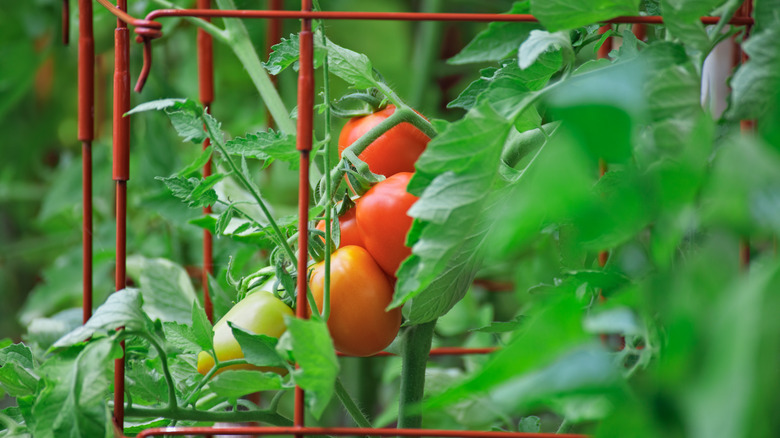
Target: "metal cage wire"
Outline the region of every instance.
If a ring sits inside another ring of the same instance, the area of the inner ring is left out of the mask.
[[[297,139],[296,149],[300,152],[301,164],[299,168],[299,244],[298,271],[306,272],[309,184],[309,156],[312,146],[314,92],[313,39],[311,24],[312,19],[501,22],[538,22],[533,15],[450,13],[389,13],[385,12],[313,11],[311,0],[301,0],[301,11],[282,10],[280,0],[269,0],[269,10],[212,10],[210,0],[197,0],[197,9],[161,9],[150,12],[143,20],[127,14],[127,0],[118,0],[116,6],[108,0],[95,0],[117,18],[115,36],[113,132],[113,176],[116,194],[116,290],[124,289],[126,281],[126,240],[127,184],[129,177],[130,117],[123,116],[130,108],[129,48],[130,44],[129,26],[133,26],[137,42],[143,43],[143,65],[135,89],[140,92],[149,74],[152,64],[151,40],[162,36],[162,25],[155,19],[169,17],[269,19],[268,41],[279,41],[281,19],[301,19]],[[90,319],[92,306],[92,143],[95,137],[95,59],[92,0],[78,0],[78,140],[82,142],[83,186],[83,323]],[[140,432],[138,437],[203,434],[218,435],[323,435],[344,436],[348,435],[501,438],[583,437],[575,434],[529,433],[387,428],[307,427],[304,423],[304,390],[295,387],[294,423],[292,427],[237,426],[224,428],[201,427],[152,428]],[[214,100],[213,52],[211,36],[202,29],[197,29],[199,100],[208,112]],[[212,236],[208,230],[203,231],[203,267],[201,276],[204,304],[209,319],[213,320],[213,308],[208,291],[208,275],[213,272]],[[115,362],[114,421],[121,432],[124,422],[124,357]],[[661,16],[624,16],[605,21],[599,32],[605,32],[612,23],[648,25],[664,23]],[[747,36],[752,25],[752,0],[746,0],[728,23],[747,26]],[[449,347],[432,349],[430,355],[488,354],[496,348],[467,348]],[[69,0],[63,0],[63,43],[68,44]],[[307,294],[298,294],[297,317],[306,318]],[[740,250],[740,262],[744,268],[749,262],[749,243],[743,240]],[[737,54],[734,58],[734,65],[746,61],[746,56],[734,42]],[[608,57],[611,41],[601,47],[598,57]],[[720,17],[701,17],[702,24],[716,24]],[[306,276],[298,276],[298,290],[306,290]],[[742,130],[754,129],[752,121],[742,121]],[[212,173],[210,160],[203,168],[204,177]],[[608,252],[604,250],[599,256],[601,266],[607,261]],[[606,171],[606,163],[601,162],[601,175]],[[640,25],[635,31],[644,34],[644,28]],[[208,147],[208,138],[202,146]],[[212,212],[206,207],[204,213]]]

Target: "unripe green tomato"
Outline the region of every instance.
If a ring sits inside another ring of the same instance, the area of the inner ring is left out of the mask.
[[[225,314],[214,326],[214,349],[220,362],[244,357],[243,353],[238,342],[234,337],[228,321],[252,333],[265,335],[276,338],[280,337],[286,330],[284,315],[292,316],[293,312],[287,305],[263,288],[266,283],[254,289]],[[198,372],[204,375],[208,373],[214,365],[214,360],[208,352],[203,351],[198,355],[197,366]],[[285,370],[273,367],[258,367],[253,365],[245,364],[243,365],[233,365],[220,369],[217,373],[230,369],[258,369],[262,371],[272,371],[281,373]]]

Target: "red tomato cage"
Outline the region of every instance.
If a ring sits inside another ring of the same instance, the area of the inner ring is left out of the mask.
[[[117,0],[116,6],[108,0],[95,0],[118,18],[114,35],[115,52],[113,86],[113,174],[116,197],[116,291],[126,287],[126,223],[128,183],[129,179],[130,117],[122,116],[130,110],[130,76],[129,71],[130,25],[134,30],[136,41],[143,44],[143,66],[135,86],[136,91],[141,91],[152,66],[152,40],[162,36],[162,25],[155,20],[166,17],[265,19],[269,20],[267,41],[279,41],[281,31],[280,19],[301,20],[298,102],[297,149],[300,153],[299,208],[300,229],[298,271],[306,272],[309,184],[309,156],[312,146],[314,82],[312,19],[428,21],[511,22],[536,22],[534,15],[443,13],[400,13],[335,11],[313,12],[311,0],[301,0],[301,11],[282,10],[280,0],[268,0],[269,10],[211,10],[210,0],[197,0],[197,9],[161,9],[150,12],[143,20],[127,14],[127,0]],[[95,52],[94,48],[92,0],[78,0],[79,29],[78,46],[78,138],[82,143],[83,181],[83,322],[92,315],[92,162],[91,149],[94,133]],[[321,435],[344,436],[348,435],[494,438],[573,437],[582,435],[566,434],[379,428],[307,427],[304,423],[304,391],[296,386],[295,394],[294,425],[289,427],[236,426],[227,428],[194,427],[150,428],[139,433],[137,437],[199,435]],[[204,30],[198,28],[197,35],[199,98],[207,112],[214,100],[212,38]],[[202,280],[205,310],[209,318],[213,319],[213,309],[208,290],[208,275],[213,272],[212,235],[204,230]],[[124,422],[124,358],[116,360],[115,375],[114,420],[121,432]],[[604,24],[621,23],[634,24],[634,31],[640,36],[644,34],[644,25],[663,23],[661,16],[625,16],[607,20]],[[432,349],[430,356],[443,355],[488,354],[495,348],[474,349],[450,347]],[[752,0],[747,0],[729,23],[751,26]],[[69,0],[63,0],[63,40],[67,45]],[[307,294],[298,294],[297,317],[306,318]],[[744,241],[740,253],[743,266],[749,264],[749,244]],[[703,24],[716,24],[720,17],[701,17]],[[298,290],[306,290],[306,276],[298,276]],[[609,39],[598,55],[605,58],[611,46]],[[203,174],[207,177],[211,172],[211,162],[204,165]],[[743,55],[735,58],[735,62],[744,62]],[[749,129],[753,126],[747,121],[742,127]],[[607,255],[605,251],[600,257],[605,263]],[[208,138],[202,147],[208,147]],[[607,170],[604,162],[601,171]]]

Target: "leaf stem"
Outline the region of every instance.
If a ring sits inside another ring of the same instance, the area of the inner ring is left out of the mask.
[[[166,381],[168,393],[168,407],[172,409],[178,408],[174,382],[168,366],[167,355],[165,351],[154,336],[142,331],[130,331],[122,330],[119,333],[118,339],[123,339],[130,336],[134,336],[145,339],[154,347],[160,357],[163,371],[163,374]],[[132,402],[128,405],[132,406]]]
[[[431,347],[436,320],[421,324],[412,326],[406,331],[402,346],[402,368],[399,407],[398,428],[420,428],[422,424],[422,416],[419,403],[423,398],[425,379],[425,371]]]
[[[204,386],[209,382],[219,369],[233,365],[239,365],[247,364],[246,359],[237,359],[219,362],[215,354],[212,353],[212,356],[215,360],[215,364],[199,382],[193,390],[182,403],[182,406],[186,406],[192,403],[197,402],[197,398],[192,401],[193,397],[197,397]]]
[[[368,419],[349,394],[343,384],[340,378],[337,378],[335,382],[335,392],[342,404],[359,428],[371,428],[373,427]]]

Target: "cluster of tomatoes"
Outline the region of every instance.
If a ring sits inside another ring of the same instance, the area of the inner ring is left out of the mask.
[[[401,324],[401,308],[385,310],[392,300],[396,273],[402,261],[411,255],[411,249],[404,244],[413,219],[406,213],[418,198],[406,192],[406,188],[414,170],[414,164],[429,140],[427,136],[407,122],[394,127],[370,144],[359,156],[373,173],[384,175],[386,179],[376,184],[355,201],[355,206],[339,218],[340,237],[339,248],[331,255],[330,310],[328,325],[336,349],[343,353],[355,356],[370,356],[384,349],[395,339]],[[368,116],[353,118],[344,126],[339,138],[340,153],[372,128],[391,115],[396,108],[389,106]],[[325,265],[320,263],[315,265],[309,283],[318,308],[323,306]],[[317,228],[324,229],[325,224],[321,222]]]
[[[396,338],[401,323],[401,308],[385,310],[392,300],[397,271],[401,262],[411,254],[411,249],[404,244],[413,219],[406,214],[417,198],[406,191],[416,161],[429,141],[428,137],[409,123],[400,123],[372,142],[359,156],[373,173],[384,175],[386,179],[376,184],[355,201],[355,206],[339,217],[340,239],[339,248],[331,254],[330,289],[330,314],[327,324],[337,350],[352,356],[370,356],[383,350]],[[228,321],[254,333],[278,338],[285,330],[284,315],[292,315],[293,311],[273,294],[272,281],[267,281],[254,289],[214,325],[214,349],[220,362],[244,357],[240,346],[233,336]],[[387,107],[367,116],[352,118],[344,127],[339,138],[339,153],[394,112],[394,106]],[[323,305],[325,267],[322,261],[311,269],[309,284],[319,310]],[[201,352],[198,358],[198,371],[204,375],[215,365],[211,353]],[[319,222],[318,229],[324,230],[325,222]],[[256,368],[249,365],[228,368]]]

